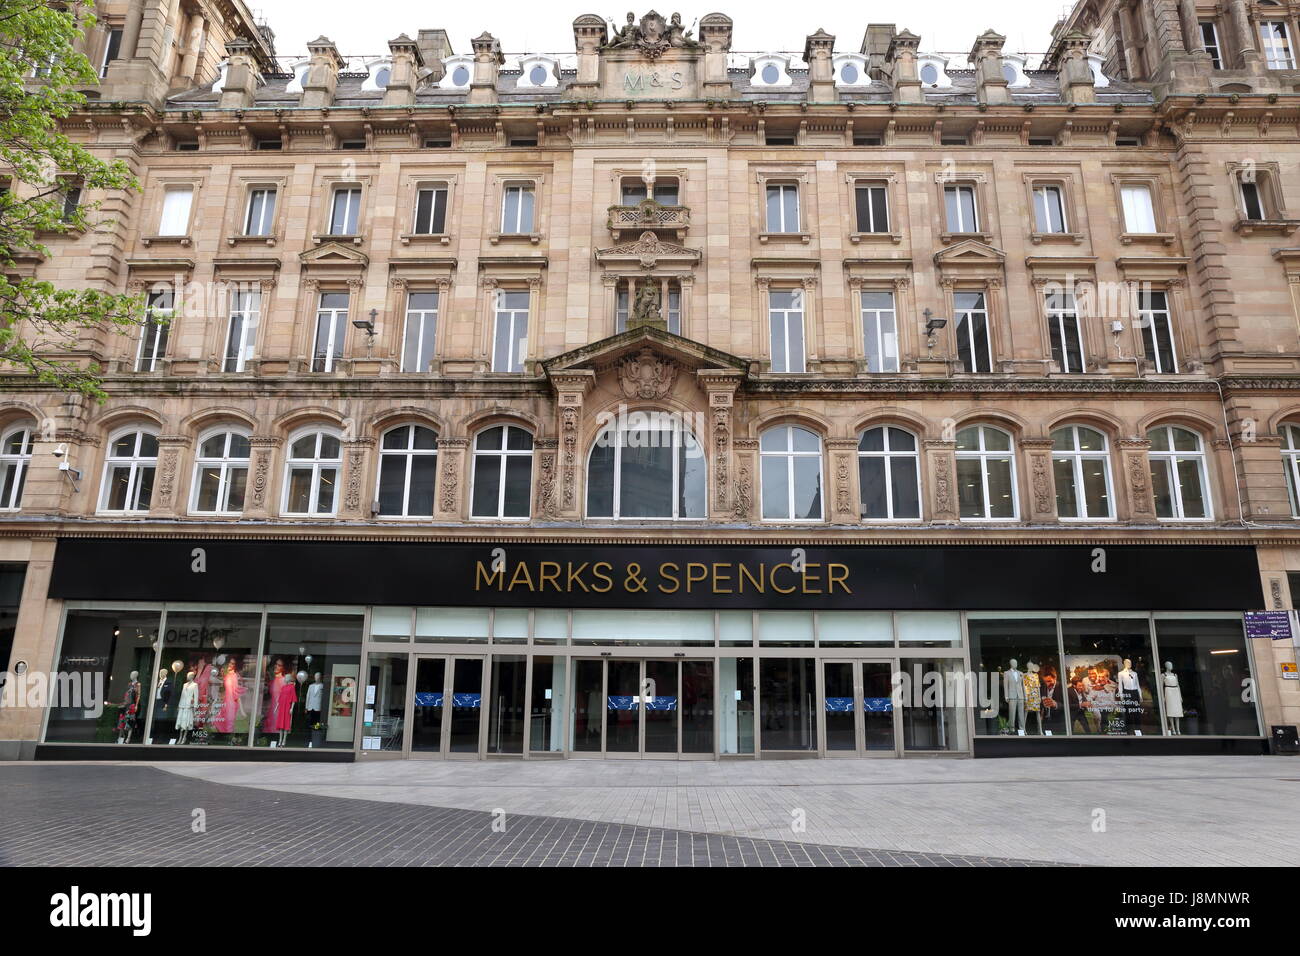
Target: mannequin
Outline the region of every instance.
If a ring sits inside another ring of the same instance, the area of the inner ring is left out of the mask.
[[[1137,674],[1132,670],[1131,660],[1126,658],[1123,662],[1123,666],[1116,677],[1126,725],[1131,730],[1138,730],[1141,717],[1140,685]]]
[[[154,694],[156,700],[155,709],[161,715],[167,715],[172,688],[169,682],[169,671],[164,668],[159,670],[157,683]]]
[[[214,722],[215,729],[219,732],[233,735],[237,717],[244,713],[241,698],[245,689],[241,686],[240,676],[233,661],[226,661],[221,678],[224,689],[220,711]]]
[[[1003,675],[1005,696],[1008,704],[1008,731],[1024,736],[1026,718],[1026,700],[1024,679],[1025,675],[1018,669],[1018,660],[1013,658],[1009,662],[1009,668]]]
[[[141,698],[141,687],[138,671],[130,671],[128,686],[121,707],[117,724],[118,744],[130,743],[134,732]]]
[[[275,699],[275,712],[272,717],[272,725],[267,728],[279,732],[279,747],[285,747],[291,727],[293,708],[298,699],[297,689],[294,683],[294,675],[286,674],[279,680],[280,688]]]
[[[1027,671],[1023,676],[1023,682],[1025,694],[1025,709],[1028,714],[1032,714],[1036,722],[1038,735],[1042,736],[1043,732],[1041,701],[1041,681],[1039,671],[1039,665],[1031,660],[1027,665]]]
[[[195,710],[198,702],[199,686],[195,680],[195,671],[189,671],[186,676],[186,681],[181,690],[179,697],[175,725],[178,732],[177,743],[186,744],[195,722]]]
[[[1164,691],[1164,704],[1169,733],[1173,735],[1181,735],[1181,721],[1184,715],[1179,678],[1173,671],[1173,666],[1172,662],[1167,661],[1163,664],[1165,669],[1162,675],[1162,683]]]
[[[323,702],[324,686],[321,673],[317,672],[313,676],[313,682],[307,687],[305,699],[305,710],[307,714],[309,726],[313,727],[321,722],[321,714]]]

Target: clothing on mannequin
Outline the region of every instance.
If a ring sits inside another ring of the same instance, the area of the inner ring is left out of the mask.
[[[1023,682],[1025,693],[1025,709],[1028,714],[1032,714],[1036,722],[1038,736],[1043,734],[1042,715],[1041,680],[1039,672],[1039,665],[1031,660],[1027,665],[1027,671],[1023,676]]]
[[[241,698],[244,692],[239,675],[233,661],[227,661],[221,679],[223,692],[220,710],[214,722],[215,729],[221,733],[230,734],[234,732],[237,717],[243,713]]]
[[[1026,700],[1024,680],[1024,674],[1018,670],[1018,659],[1010,659],[1008,670],[1003,673],[1004,692],[1008,705],[1008,731],[1024,735],[1026,719]]]
[[[322,675],[318,672],[313,675],[313,682],[307,688],[305,698],[305,709],[307,713],[309,725],[314,726],[321,722],[321,714],[325,687],[322,681]]]
[[[1117,675],[1117,682],[1126,725],[1132,729],[1139,729],[1141,717],[1141,705],[1140,686],[1138,676],[1132,669],[1131,659],[1124,659],[1122,668]]]
[[[178,732],[178,743],[183,744],[187,742],[190,733],[195,725],[195,715],[199,694],[199,686],[195,680],[195,672],[189,671],[179,696],[175,725]]]
[[[1167,721],[1169,732],[1173,735],[1181,735],[1181,723],[1184,713],[1179,678],[1173,671],[1173,666],[1172,662],[1165,661],[1165,670],[1161,677],[1164,697],[1165,716]]]
[[[136,728],[141,697],[141,687],[138,671],[131,671],[127,689],[123,699],[117,724],[118,744],[129,743]]]
[[[280,688],[275,698],[275,711],[267,729],[279,732],[279,746],[285,746],[292,723],[292,710],[298,699],[297,689],[294,683],[294,678],[292,674],[286,674],[278,681]]]

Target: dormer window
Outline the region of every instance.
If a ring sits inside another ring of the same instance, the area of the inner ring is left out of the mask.
[[[515,88],[522,89],[556,88],[559,84],[559,64],[555,58],[543,55],[531,55],[520,59],[520,76]]]
[[[788,87],[793,84],[788,72],[789,59],[779,54],[765,54],[753,58],[751,62],[752,72],[750,81],[753,86],[760,87]]]
[[[836,54],[832,59],[833,70],[836,87],[852,87],[868,85],[872,82],[868,73],[866,57],[862,54],[850,53]]]
[[[443,64],[446,72],[443,77],[438,83],[439,88],[444,89],[461,90],[468,89],[473,75],[473,57],[469,55],[461,55],[445,58]]]

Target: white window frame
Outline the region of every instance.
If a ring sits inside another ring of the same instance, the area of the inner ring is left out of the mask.
[[[408,289],[402,341],[402,351],[399,369],[405,374],[429,373],[429,368],[409,368],[411,357],[408,350],[410,336],[411,322],[416,321],[420,322],[415,351],[417,359],[424,351],[426,334],[433,339],[433,345],[429,352],[431,358],[436,352],[437,334],[442,302],[442,291],[435,289]],[[434,309],[413,309],[412,304],[412,295],[430,295],[437,296]]]
[[[1293,517],[1300,518],[1300,425],[1293,423],[1284,423],[1280,429],[1283,445],[1281,453],[1287,478],[1287,486]]]
[[[989,425],[972,425],[959,429],[959,433],[970,428],[978,429],[979,448],[966,450],[959,449],[954,452],[956,460],[978,460],[980,464],[981,487],[983,502],[983,512],[981,516],[959,516],[959,520],[971,522],[1011,522],[1019,520],[1017,461],[1015,437],[1005,430]],[[1009,478],[1012,502],[1012,515],[1005,517],[991,517],[989,469],[990,459],[1009,459],[1010,471]],[[1009,449],[990,449],[986,447],[986,430],[990,430],[1008,437]]]
[[[245,211],[243,236],[271,237],[275,234],[275,219],[278,203],[278,187],[270,185],[257,185],[249,188]],[[262,198],[260,213],[255,220],[254,201],[260,194]]]
[[[328,220],[328,236],[359,236],[359,225],[362,196],[362,187],[357,184],[342,184],[333,186],[330,190]],[[349,199],[345,205],[342,224],[337,219],[339,197],[344,194],[355,195],[355,200]],[[338,225],[351,226],[350,230],[338,229]]]
[[[825,522],[826,504],[825,470],[823,457],[824,443],[820,435],[801,425],[795,424],[775,425],[763,432],[764,436],[775,431],[783,431],[786,437],[785,448],[773,451],[763,449],[761,435],[759,452],[760,460],[759,467],[760,483],[762,479],[764,459],[781,458],[785,459],[787,487],[786,517],[769,517],[763,509],[765,497],[760,486],[760,511],[764,522],[796,523],[809,524]],[[794,518],[796,497],[795,461],[801,458],[816,458],[818,462],[818,501],[820,513],[814,518]],[[817,439],[818,447],[816,451],[795,451],[793,432],[796,428],[813,435]]]
[[[241,373],[245,371],[247,362],[253,357],[257,330],[260,320],[262,292],[259,288],[245,288],[231,287],[229,294],[228,324],[223,345],[222,370],[226,373]]]
[[[764,183],[764,214],[765,232],[772,234],[800,234],[802,216],[800,186],[797,182],[769,181]],[[794,193],[794,224],[786,222],[785,198],[787,190]],[[773,220],[770,196],[775,189],[779,194],[776,221]]]
[[[885,374],[899,372],[900,366],[896,293],[892,290],[870,289],[862,289],[859,293],[860,316],[862,323],[864,355],[868,372]],[[876,336],[875,350],[881,368],[871,368],[872,349],[868,342],[868,315],[875,317]],[[868,295],[888,295],[891,304],[888,309],[870,307],[866,304]],[[891,336],[893,344],[892,353],[885,346]],[[886,315],[890,328],[888,336],[884,329]]]
[[[1061,353],[1060,372],[1070,374],[1081,374],[1087,371],[1082,325],[1079,317],[1077,300],[1072,292],[1045,293],[1044,300],[1044,307],[1049,325],[1049,347],[1050,349],[1053,330],[1061,343]],[[1069,367],[1069,350],[1067,346],[1067,327],[1071,323],[1078,346],[1078,367]],[[1059,299],[1062,305],[1053,305],[1054,299]]]
[[[1178,374],[1180,363],[1176,337],[1172,319],[1172,309],[1169,302],[1169,294],[1167,290],[1151,290],[1150,294],[1163,296],[1164,309],[1142,308],[1139,298],[1139,324],[1144,356],[1157,374]],[[1160,357],[1157,334],[1159,327],[1158,323],[1163,324],[1163,331],[1168,340],[1172,366],[1166,369]]]
[[[537,190],[535,182],[506,182],[502,184],[501,235],[532,235],[537,232]],[[511,193],[519,193],[513,221],[507,216]],[[523,200],[525,194],[532,198],[526,204]],[[527,215],[525,218],[525,208],[527,208]]]
[[[883,518],[862,516],[863,498],[863,489],[859,486],[859,519],[865,522],[917,522],[922,520],[924,511],[921,481],[921,439],[912,430],[885,423],[866,427],[858,433],[858,459],[883,459],[887,516]],[[900,517],[895,514],[892,473],[894,459],[909,458],[914,461],[916,478],[918,515],[909,517]],[[905,432],[913,438],[914,446],[912,450],[893,450],[890,446],[890,432],[892,428]],[[883,430],[883,449],[867,451],[861,450],[861,443],[866,434],[874,430]]]
[[[251,466],[251,448],[248,458],[231,457],[232,435],[247,440],[250,436],[246,430],[227,426],[219,426],[200,435],[195,445],[195,464],[191,489],[189,510],[191,514],[223,516],[237,516],[243,514],[243,502],[237,510],[229,507],[233,471],[245,471],[244,489],[245,501],[248,493],[248,476]],[[218,485],[218,507],[211,511],[200,509],[199,504],[202,475],[204,469],[219,470]],[[207,441],[220,436],[223,440],[222,453],[219,457],[205,456],[202,448]]]
[[[335,365],[342,357],[347,325],[352,302],[351,293],[339,290],[321,290],[317,297],[316,321],[313,330],[313,337],[311,343],[311,372],[328,373],[335,371]],[[329,322],[329,332],[326,351],[322,363],[317,353],[317,344],[320,340],[321,324],[324,320]],[[325,307],[324,302],[324,295],[337,294],[346,296],[347,302],[344,307]],[[318,361],[324,366],[318,368]]]
[[[158,237],[185,237],[189,235],[193,215],[194,201],[196,189],[193,184],[174,183],[166,185],[163,190],[162,203],[157,233]],[[169,197],[185,195],[187,199],[183,217],[179,215],[178,210],[169,203]]]
[[[378,444],[380,458],[376,472],[375,497],[377,517],[382,519],[403,520],[432,520],[433,515],[412,515],[410,498],[412,487],[412,475],[415,456],[428,457],[434,460],[434,514],[437,508],[436,495],[437,488],[438,432],[428,425],[418,422],[403,422],[388,429],[381,435]],[[394,514],[380,511],[383,465],[386,458],[390,460],[403,459],[403,469],[404,479],[402,495],[402,513]],[[435,442],[433,449],[413,448],[416,427],[422,428],[433,434]],[[394,432],[403,429],[413,429],[407,432],[407,448],[385,448],[384,439]]]
[[[1290,31],[1287,22],[1283,20],[1262,20],[1257,23],[1261,51],[1264,55],[1267,69],[1291,70],[1297,68],[1291,45]],[[1280,36],[1273,35],[1280,32]]]
[[[175,290],[154,289],[147,293],[146,312],[138,345],[135,367],[135,372],[153,372],[158,370],[160,360],[165,359],[171,323],[177,312]],[[153,305],[154,296],[171,296],[171,308],[161,308]],[[166,318],[167,322],[160,322],[155,318],[160,315]]]
[[[0,502],[0,511],[15,511],[20,510],[28,468],[32,457],[32,442],[33,425],[29,423],[21,423],[9,427],[0,434],[0,466],[6,466],[6,470],[12,477],[8,491]],[[11,453],[6,450],[14,436],[20,436],[20,444],[18,453]]]
[[[973,368],[963,370],[968,374],[990,374],[993,370],[993,340],[987,292],[983,290],[957,290],[954,296],[954,333],[958,338],[958,357],[960,362],[960,339],[962,326],[961,319],[963,315],[967,316],[966,330],[967,346],[972,358]],[[983,356],[987,362],[988,368],[983,370],[979,368],[974,319],[977,315],[982,318],[985,332],[986,350]],[[979,308],[960,309],[956,304],[957,296],[964,295],[979,295],[981,304]]]
[[[889,183],[885,181],[863,179],[854,182],[854,207],[853,211],[855,232],[865,235],[889,234],[892,217],[889,198]],[[869,196],[867,204],[868,224],[870,228],[864,230],[858,215],[858,194],[860,190],[870,193],[879,190],[884,198],[884,217],[885,221],[881,229],[882,224],[876,222],[876,213],[874,204]]]
[[[1270,218],[1264,189],[1258,173],[1255,179],[1248,180],[1240,173],[1236,176],[1238,197],[1241,207],[1242,218],[1248,221],[1261,222]],[[1251,215],[1252,196],[1248,194],[1253,192],[1253,202],[1257,209],[1258,215]]]
[[[1190,428],[1174,425],[1161,425],[1148,431],[1148,440],[1157,431],[1165,430],[1170,451],[1151,449],[1148,453],[1152,474],[1153,495],[1155,486],[1155,470],[1157,463],[1166,470],[1168,485],[1171,491],[1171,500],[1175,514],[1168,517],[1157,516],[1158,521],[1210,522],[1214,520],[1214,510],[1205,447],[1205,437]],[[1186,517],[1181,477],[1177,467],[1177,459],[1190,459],[1196,462],[1206,512],[1203,517]],[[1183,431],[1196,437],[1197,451],[1174,451],[1174,429]]]
[[[471,477],[469,493],[469,510],[471,520],[514,522],[531,521],[533,472],[535,465],[533,461],[536,439],[532,432],[520,425],[507,422],[482,427],[475,435],[471,460]],[[529,513],[523,516],[507,516],[503,514],[506,494],[507,462],[509,457],[526,456],[530,459],[528,490]],[[499,460],[498,500],[495,515],[479,515],[474,513],[474,485],[477,479],[479,457],[498,456]],[[495,427],[504,427],[501,449],[479,449],[478,444],[481,436]],[[528,449],[509,449],[509,432],[513,429],[529,434],[530,442]]]
[[[447,183],[437,182],[426,182],[415,185],[415,199],[412,211],[412,235],[431,236],[446,235],[449,215],[450,188]],[[422,194],[430,191],[436,195],[430,210],[429,221],[429,229],[425,231],[420,230],[419,225],[420,201]],[[439,204],[437,193],[441,193],[441,200],[443,228],[438,230],[432,228],[437,217],[436,215]]]
[[[768,321],[770,340],[771,372],[787,374],[801,374],[807,372],[806,288],[797,287],[793,288],[771,288],[767,289]],[[791,322],[797,319],[802,346],[798,352],[797,359],[791,348]],[[773,301],[773,295],[786,293],[796,295],[791,308],[778,308]],[[784,350],[785,368],[777,368],[776,357],[777,325],[778,321],[781,340]]]
[[[529,327],[532,299],[530,291],[526,289],[498,289],[495,294],[493,306],[494,311],[491,370],[495,373],[508,374],[523,373],[528,349]],[[522,319],[523,335],[517,339],[520,355],[509,354],[505,368],[501,367],[498,345],[501,333],[501,325],[503,321],[510,323],[506,341],[512,345],[511,353],[516,339],[518,324]],[[528,299],[528,306],[524,309],[506,308],[504,304],[506,295],[511,293],[526,295]]]
[[[1223,70],[1222,57],[1222,49],[1216,22],[1212,20],[1200,20],[1198,24],[1203,47],[1210,56],[1213,70]],[[1207,26],[1209,34],[1207,38]]]
[[[1035,231],[1043,235],[1063,235],[1069,233],[1069,222],[1066,209],[1065,189],[1059,183],[1038,183],[1033,186],[1034,201]],[[1060,220],[1060,229],[1051,228],[1051,194],[1055,196],[1055,204]],[[1045,222],[1048,228],[1043,228]]]
[[[331,428],[309,427],[292,434],[286,444],[285,463],[281,513],[285,516],[321,518],[337,516],[344,459],[341,435]],[[290,511],[291,477],[295,470],[311,470],[311,483],[309,497],[309,508],[315,508],[320,496],[321,472],[329,467],[334,469],[335,479],[332,483],[331,507],[328,512],[315,511],[297,512]],[[293,445],[306,436],[314,436],[314,455],[309,458],[294,458]],[[327,436],[339,442],[339,454],[337,458],[326,458],[322,456],[322,443]]]
[[[684,467],[679,465],[681,453],[688,435],[693,442],[700,456],[704,458],[704,447],[677,415],[666,416],[669,420],[669,428],[657,423],[655,413],[646,416],[644,429],[636,421],[611,424],[601,431],[589,450],[586,466],[586,488],[591,486],[591,457],[602,440],[608,441],[611,435],[616,441],[612,463],[613,475],[612,516],[590,515],[589,510],[589,498],[584,504],[584,513],[594,520],[675,521],[702,521],[707,519],[709,482],[706,462],[703,478],[702,494],[704,513],[697,517],[679,515]],[[622,515],[621,459],[629,431],[647,434],[671,434],[673,471],[672,488],[672,515],[634,516],[625,519]]]
[[[1132,235],[1154,235],[1159,233],[1159,222],[1156,214],[1154,193],[1152,185],[1146,182],[1127,182],[1120,185],[1124,233]],[[1145,197],[1145,204],[1138,204],[1135,198],[1140,195]]]
[[[123,26],[110,26],[106,28],[104,50],[98,75],[103,79],[106,75],[109,64],[122,57],[120,45],[125,32]],[[115,54],[113,48],[113,36],[116,35],[118,40],[118,49]]]
[[[157,433],[153,428],[136,425],[121,429],[113,433],[108,440],[97,511],[101,513],[127,515],[134,514],[148,514],[152,503],[152,483],[149,503],[143,508],[139,507],[141,473],[147,469],[153,469],[153,478],[157,479],[158,455],[141,455],[145,435],[157,442]],[[128,480],[126,496],[127,507],[120,509],[111,509],[107,507],[110,496],[110,478],[114,467],[124,466],[128,468]],[[127,435],[134,435],[132,454],[124,456],[115,456],[113,452],[114,445]]]
[[[1088,521],[1116,521],[1109,443],[1108,437],[1100,430],[1087,425],[1067,424],[1054,428],[1052,432],[1069,431],[1074,445],[1068,449],[1053,448],[1051,455],[1054,467],[1056,461],[1066,461],[1070,463],[1075,500],[1083,514],[1073,517],[1057,514],[1058,520],[1079,522]],[[1099,460],[1103,462],[1107,513],[1099,515],[1088,514],[1088,505],[1084,487],[1083,465],[1085,461]],[[1081,442],[1079,434],[1081,430],[1087,430],[1101,437],[1103,448],[1099,451],[1085,451],[1080,449]]]
[[[976,234],[980,232],[980,223],[981,215],[978,191],[975,185],[970,183],[957,183],[944,186],[944,212],[946,231],[951,234]],[[966,222],[961,197],[963,193],[969,193],[971,201],[971,222]],[[950,193],[957,197],[956,208],[956,223],[951,219],[948,197]]]

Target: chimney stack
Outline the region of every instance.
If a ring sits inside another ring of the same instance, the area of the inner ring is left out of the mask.
[[[486,31],[471,41],[475,60],[473,78],[471,82],[468,102],[472,104],[492,104],[498,101],[496,86],[499,68],[505,62],[499,41]]]
[[[337,84],[338,75],[345,63],[331,39],[321,36],[307,45],[310,56],[310,66],[304,78],[301,106],[312,108],[324,108],[332,105]]]
[[[383,105],[405,106],[414,104],[422,59],[417,43],[403,33],[397,38],[389,42],[392,64],[389,81],[384,93]]]
[[[981,104],[994,105],[1002,105],[1010,102],[1008,83],[1003,73],[1002,51],[1006,38],[989,29],[977,38],[968,59],[974,66],[976,79],[978,100]]]
[[[900,103],[918,103],[923,102],[920,79],[917,65],[917,52],[921,38],[906,29],[891,38],[886,55],[886,61],[891,67],[890,79],[894,90],[896,101]]]

